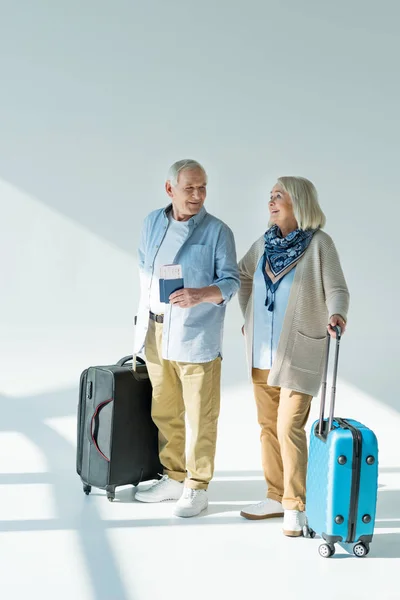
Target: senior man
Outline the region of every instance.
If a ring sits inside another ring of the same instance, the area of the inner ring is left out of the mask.
[[[213,475],[220,401],[221,350],[226,305],[240,287],[234,237],[227,225],[207,212],[204,206],[206,196],[207,176],[203,167],[195,160],[181,160],[171,166],[165,186],[170,203],[167,207],[150,213],[143,223],[139,251],[139,266],[141,285],[141,295],[135,334],[135,353],[144,352],[153,389],[152,406],[152,417],[159,430],[160,459],[164,472],[150,488],[136,493],[136,499],[143,502],[178,501],[174,510],[175,516],[188,517],[196,515],[208,507],[207,487]],[[169,295],[169,303],[160,300],[160,268],[172,264],[181,266],[184,287]],[[187,414],[192,436],[187,461],[185,450],[185,414]]]

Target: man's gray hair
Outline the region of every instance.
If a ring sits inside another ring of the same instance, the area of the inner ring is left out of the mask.
[[[171,185],[175,187],[177,185],[180,172],[184,170],[190,169],[191,170],[198,169],[202,170],[205,176],[207,182],[207,175],[205,170],[203,166],[198,162],[192,159],[185,159],[175,162],[170,168],[167,176],[167,180],[170,181]]]

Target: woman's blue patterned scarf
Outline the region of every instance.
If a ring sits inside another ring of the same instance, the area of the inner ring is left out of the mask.
[[[263,271],[267,292],[265,304],[270,312],[274,310],[274,303],[275,293],[284,276],[295,267],[306,251],[316,230],[303,230],[297,229],[283,238],[280,230],[278,226],[274,225],[264,234],[265,246],[263,261]]]

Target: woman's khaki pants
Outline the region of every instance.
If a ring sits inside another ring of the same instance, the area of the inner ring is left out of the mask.
[[[312,396],[289,389],[269,386],[267,382],[269,371],[252,368],[252,378],[259,422],[261,429],[261,440],[262,462],[264,473],[268,488],[267,497],[281,502],[284,509],[305,511],[307,457],[307,443],[305,427],[309,415]]]

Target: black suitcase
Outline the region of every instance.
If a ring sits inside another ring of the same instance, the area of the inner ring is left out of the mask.
[[[158,478],[163,471],[159,461],[158,442],[158,431],[151,417],[151,406],[152,388],[144,361],[137,359],[135,372],[132,367],[132,355],[121,359],[116,365],[91,367],[82,372],[80,383],[80,396],[78,408],[77,455],[76,469],[82,480],[84,493],[89,494],[92,486],[106,490],[108,499],[113,502],[116,487],[129,484],[136,486],[139,482]]]

